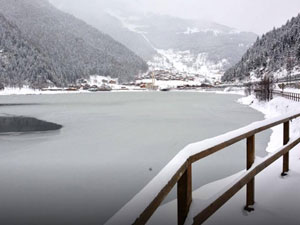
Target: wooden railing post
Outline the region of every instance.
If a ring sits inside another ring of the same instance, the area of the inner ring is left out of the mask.
[[[283,145],[286,145],[289,141],[290,140],[289,131],[290,124],[289,121],[287,122],[285,122],[283,128]],[[284,176],[286,176],[288,171],[289,171],[289,152],[287,152],[283,157],[283,170],[281,175]]]
[[[177,184],[177,194],[178,214],[178,225],[184,225],[186,218],[188,214],[189,210],[192,200],[192,167],[190,163],[189,164],[186,170],[182,176],[179,180]]]
[[[246,205],[245,210],[249,211],[253,211],[254,209],[249,206],[253,206],[255,202],[255,178],[254,178],[247,184],[246,197]],[[247,170],[249,170],[252,166],[255,160],[255,135],[252,136],[247,138]]]

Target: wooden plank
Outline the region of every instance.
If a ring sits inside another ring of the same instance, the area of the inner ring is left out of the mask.
[[[284,119],[273,122],[263,126],[259,127],[248,132],[243,133],[234,137],[234,138],[228,140],[224,140],[224,142],[209,148],[194,155],[190,157],[191,163],[193,163],[200,160],[201,159],[206,157],[219,151],[236,143],[242,140],[261,132],[273,127],[281,124],[296,118],[300,116],[300,114],[295,114],[295,115],[288,117]]]
[[[255,137],[254,135],[248,138],[247,139],[247,170],[249,170],[252,166],[255,160]],[[254,197],[255,187],[255,178],[254,178],[247,184],[246,199],[246,205],[245,209],[249,211],[252,210],[248,207],[254,205],[255,201],[255,195]]]
[[[230,199],[240,190],[248,183],[258,174],[266,168],[273,163],[300,143],[300,137],[282,148],[281,150],[274,154],[269,157],[259,164],[255,166],[255,167],[248,171],[246,173],[241,179],[237,181],[227,190],[214,201],[204,209],[196,216],[194,218],[193,225],[198,225],[203,223],[220,208]]]
[[[252,136],[247,138],[247,156],[246,165],[248,171],[252,166],[255,160],[255,135]]]
[[[246,205],[244,209],[245,209],[245,210],[250,212],[254,210],[254,209],[250,207],[253,206],[255,203],[255,178],[251,179],[247,185],[246,190]]]
[[[290,138],[289,131],[289,121],[283,124],[283,145],[285,145],[289,142]],[[283,157],[283,167],[282,176],[286,175],[286,174],[289,170],[289,152],[287,152]]]
[[[185,221],[187,217],[192,200],[192,168],[191,164],[190,164],[185,172],[179,180],[177,184],[177,195],[178,215],[178,225],[184,225]]]

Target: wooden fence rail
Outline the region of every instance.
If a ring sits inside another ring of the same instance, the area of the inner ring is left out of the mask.
[[[200,160],[240,141],[246,139],[246,149],[247,153],[246,166],[247,172],[234,184],[221,195],[203,209],[199,209],[200,213],[194,217],[194,224],[202,224],[242,188],[247,185],[245,210],[253,211],[252,207],[255,202],[255,176],[263,170],[281,157],[283,157],[283,164],[282,177],[289,171],[289,151],[300,143],[300,137],[294,140],[290,141],[289,132],[289,125],[291,120],[300,117],[300,112],[294,113],[283,116],[254,123],[242,128],[217,137],[200,142],[189,146],[180,152],[145,188],[122,209],[106,224],[114,224],[118,221],[123,221],[125,225],[124,216],[128,218],[128,223],[137,225],[146,224],[150,218],[154,213],[175,185],[177,184],[177,189],[178,225],[184,225],[192,200],[192,164]],[[283,123],[283,147],[274,154],[255,165],[255,135],[261,132]],[[139,214],[134,216],[130,217],[131,212]]]
[[[279,96],[292,100],[300,102],[300,93],[285,92],[283,91],[272,91],[273,96],[275,95]]]

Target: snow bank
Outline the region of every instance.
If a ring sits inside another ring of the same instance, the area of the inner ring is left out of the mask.
[[[239,99],[238,102],[242,104],[248,105],[254,109],[258,110],[264,114],[266,119],[272,118],[289,113],[292,113],[300,109],[300,103],[281,97],[276,97],[269,102],[260,102],[252,95]],[[280,126],[273,127],[272,130],[273,131],[267,148],[267,152],[272,152],[276,149],[282,145],[282,125],[278,125]],[[291,138],[294,138],[300,135],[300,118],[292,120],[290,127]]]

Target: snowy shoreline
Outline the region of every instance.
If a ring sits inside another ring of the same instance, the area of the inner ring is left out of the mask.
[[[4,90],[0,90],[0,96],[4,96],[23,95],[49,95],[70,94],[82,94],[95,93],[95,92],[91,92],[87,90],[69,91],[57,91],[53,90],[53,91],[50,90],[44,91],[36,89],[32,89],[28,87],[24,87],[22,88],[5,88]],[[210,89],[212,90],[206,89],[198,89],[182,90],[174,89],[169,92],[188,92],[205,93],[226,94],[240,95],[244,95],[244,89],[242,88],[224,88],[224,90]],[[114,89],[109,92],[116,93],[133,92],[137,93],[150,92],[155,92],[157,91],[140,89],[130,88],[128,88],[128,90],[116,89]],[[108,93],[106,92],[96,92],[98,93]]]
[[[252,108],[264,114],[265,118],[267,119],[290,113],[294,111],[299,109],[300,103],[281,97],[276,97],[268,102],[260,102],[252,95],[240,99],[237,101],[241,104],[247,105]],[[272,133],[266,151],[270,153],[274,152],[278,148],[282,145],[282,129],[281,125],[272,128]],[[298,118],[291,122],[290,138],[294,138],[300,135],[300,119]]]

